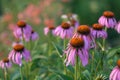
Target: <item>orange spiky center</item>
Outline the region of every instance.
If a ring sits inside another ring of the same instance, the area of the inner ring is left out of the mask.
[[[24,47],[22,44],[18,44],[13,47],[15,51],[23,51]]]
[[[26,24],[24,21],[18,21],[17,23],[18,27],[23,28],[27,25]]]
[[[4,58],[3,61],[4,63],[8,63],[9,61],[9,59],[8,58]]]
[[[76,48],[80,48],[84,46],[84,40],[81,38],[75,37],[77,38],[72,38],[70,41],[70,43],[72,46]]]
[[[118,67],[120,68],[120,58],[117,62]]]
[[[70,28],[70,24],[66,22],[63,22],[61,25],[62,28],[65,29],[69,29]]]
[[[51,30],[55,29],[55,27],[53,26],[49,26],[47,27]]]
[[[103,13],[103,17],[104,16],[108,18],[110,18],[114,17],[114,13],[110,11],[106,11]]]
[[[90,33],[90,29],[89,26],[85,25],[82,25],[77,28],[77,32],[84,35],[88,35]]]
[[[102,30],[103,28],[104,27],[100,24],[96,23],[97,24],[93,24],[93,29],[98,30]]]

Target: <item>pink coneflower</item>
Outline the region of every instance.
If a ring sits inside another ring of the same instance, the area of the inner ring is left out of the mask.
[[[75,14],[71,14],[67,16],[70,18],[71,25],[76,28],[80,25],[79,23],[78,16]]]
[[[84,40],[83,38],[79,37],[74,37],[76,38],[72,38],[68,44],[68,46],[66,50],[65,51],[66,57],[65,62],[67,67],[70,63],[74,66],[75,64],[75,57],[78,56],[79,56],[79,57],[81,60],[83,66],[86,66],[88,63],[89,53],[88,55],[88,50],[85,49],[85,45],[86,47],[87,45]]]
[[[111,73],[110,72],[109,80],[120,80],[120,58],[117,62],[117,66],[113,69]]]
[[[108,28],[114,28],[116,24],[117,23],[115,18],[114,17],[114,13],[110,11],[105,11],[101,17],[99,18],[98,22],[102,25],[107,27]]]
[[[55,34],[56,36],[60,36],[62,39],[67,38],[71,38],[73,36],[73,32],[74,30],[72,26],[71,28],[71,25],[67,22],[63,22],[62,24],[55,29]]]
[[[30,39],[31,34],[32,30],[31,26],[27,24],[23,21],[18,21],[17,24],[17,28],[14,32],[14,36],[19,39],[25,39],[25,41],[29,41]]]
[[[93,24],[92,31],[91,33],[94,38],[107,38],[107,33],[104,29],[103,31],[103,26],[101,24],[95,23],[97,24]]]
[[[86,48],[87,49],[89,49],[95,46],[94,41],[93,43],[94,39],[93,41],[93,36],[91,34],[91,30],[89,26],[85,25],[82,25],[77,28],[77,32],[72,36],[75,37],[82,37],[87,45]]]
[[[5,58],[0,61],[0,66],[3,70],[5,68],[9,68],[13,65],[12,64],[8,58]]]
[[[33,40],[33,41],[38,39],[39,37],[38,33],[33,30],[32,30],[30,39]]]
[[[51,32],[54,36],[55,31],[55,27],[53,26],[47,26],[49,27],[45,27],[44,30],[44,34],[47,35],[51,30]]]
[[[22,66],[22,58],[23,58],[27,61],[25,62],[31,61],[31,59],[30,52],[26,49],[25,48],[23,44],[21,43],[13,43],[13,50],[9,53],[9,57],[8,58],[14,62],[12,63],[19,64],[17,65]]]

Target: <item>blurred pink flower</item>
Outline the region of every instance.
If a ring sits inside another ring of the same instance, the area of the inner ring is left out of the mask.
[[[54,19],[45,19],[44,22],[45,26],[53,26],[55,23]]]
[[[13,17],[14,16],[10,13],[5,13],[3,16],[3,21],[8,22],[12,21]]]
[[[21,19],[25,19],[25,17],[24,13],[20,12],[19,14],[18,12],[18,19],[23,20]]]
[[[1,42],[6,45],[11,45],[11,42],[9,38],[9,33],[7,32],[2,32],[0,35],[1,36],[0,39]]]
[[[39,25],[41,23],[41,19],[37,17],[35,18],[33,18],[32,21],[34,24]]]
[[[13,30],[17,29],[16,24],[14,23],[10,23],[9,25],[8,23],[8,27],[11,31],[15,31]]]

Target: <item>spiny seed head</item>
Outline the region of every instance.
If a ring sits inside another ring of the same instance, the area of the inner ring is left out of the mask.
[[[53,26],[49,26],[47,27],[51,30],[55,29],[55,27]]]
[[[15,51],[23,51],[24,47],[22,44],[17,44],[13,47]]]
[[[26,24],[24,21],[18,21],[17,23],[18,27],[23,28],[27,25]]]
[[[8,58],[4,58],[3,61],[4,63],[8,63],[9,61],[9,59]]]
[[[70,28],[70,24],[66,22],[63,22],[61,25],[62,28],[65,29],[69,29]]]
[[[120,58],[117,62],[118,67],[120,68]]]
[[[82,25],[77,28],[77,32],[84,35],[88,35],[90,32],[90,27],[86,25]]]
[[[110,18],[114,17],[114,13],[110,11],[106,11],[103,13],[103,17],[104,16],[108,18]]]
[[[79,37],[74,37],[76,38],[72,38],[70,41],[70,43],[73,47],[77,48],[80,48],[84,46],[84,40],[83,39]]]
[[[103,28],[104,27],[100,24],[96,23],[97,24],[93,24],[93,29],[98,30],[102,30]]]

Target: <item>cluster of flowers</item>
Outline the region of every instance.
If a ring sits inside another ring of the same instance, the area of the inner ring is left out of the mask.
[[[27,42],[31,40],[33,40],[33,41],[38,39],[39,37],[37,33],[37,32],[34,31],[31,26],[27,24],[23,21],[18,21],[17,24],[16,29],[13,33],[15,37],[18,41],[14,42],[12,46],[13,48],[10,53],[9,52],[8,58],[4,58],[4,59],[0,61],[0,67],[4,69],[9,68],[11,67],[12,63],[12,62],[19,65],[20,66],[22,66],[22,58],[24,58],[26,62],[31,61],[30,51],[25,48],[23,42],[22,43],[23,40]]]
[[[81,61],[83,66],[86,66],[88,63],[89,55],[89,51],[91,48],[95,48],[96,46],[95,39],[100,38],[106,39],[107,37],[107,33],[105,29],[106,28],[110,28],[114,29],[118,31],[119,34],[120,32],[120,22],[117,23],[117,22],[114,16],[114,13],[110,11],[105,11],[102,16],[98,19],[98,23],[93,24],[92,27],[91,27],[87,25],[80,25],[78,19],[77,20],[77,15],[74,14],[70,15],[63,15],[62,17],[63,21],[62,24],[57,27],[49,26],[44,28],[44,32],[46,36],[50,30],[51,31],[53,35],[58,36],[63,39],[67,39],[70,38],[70,40],[66,49],[64,52],[66,56],[65,62],[67,67],[70,64],[75,65],[75,63],[76,59],[75,61],[76,56],[80,56],[79,57]],[[116,68],[115,68],[111,74],[110,79],[111,80],[120,80],[119,76],[120,68],[118,67]],[[117,71],[117,72],[114,71],[118,70]]]

